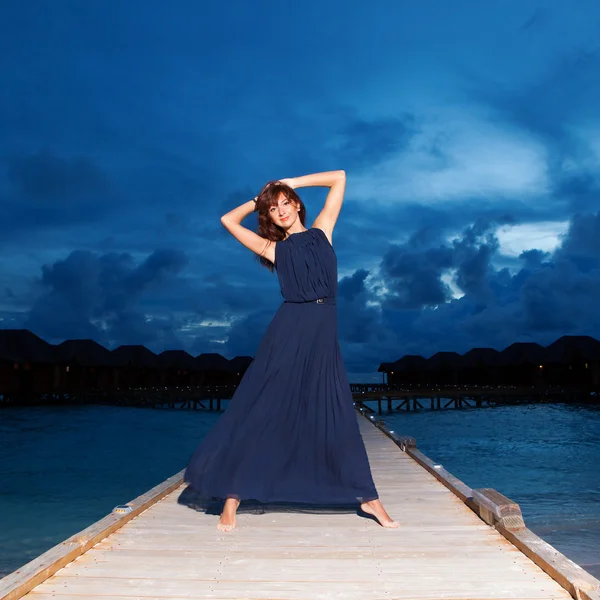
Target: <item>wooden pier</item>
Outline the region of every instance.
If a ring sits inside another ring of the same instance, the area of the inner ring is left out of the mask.
[[[366,401],[376,402],[379,415],[385,411],[458,409],[530,403],[569,403],[600,404],[600,386],[555,387],[543,386],[429,386],[423,385],[402,387],[385,384],[366,384],[354,383],[350,385],[355,403],[362,407]],[[119,389],[109,391],[93,390],[74,392],[37,393],[28,395],[0,393],[0,407],[38,405],[42,406],[57,405],[105,405],[138,407],[142,408],[220,411],[225,408],[237,389],[235,384],[215,385],[159,386]]]
[[[394,434],[372,416],[358,416],[378,490],[389,512],[402,523],[398,530],[383,529],[371,520],[348,511],[311,514],[278,510],[275,506],[238,514],[238,529],[226,535],[216,530],[218,516],[196,511],[179,473],[129,504],[132,510],[129,514],[111,514],[0,581],[0,600],[14,600],[24,597],[30,600],[237,599],[336,599],[340,600],[397,599],[555,599],[600,600],[600,582],[526,529],[518,506],[491,489],[473,490],[419,452],[413,439]]]
[[[533,403],[569,403],[596,404],[600,403],[600,390],[594,387],[584,386],[575,388],[561,387],[505,386],[462,386],[428,387],[420,386],[397,388],[383,384],[352,384],[351,389],[355,404],[366,409],[365,401],[376,402],[378,414],[383,414],[384,410],[388,412],[401,411],[433,410],[475,408]]]

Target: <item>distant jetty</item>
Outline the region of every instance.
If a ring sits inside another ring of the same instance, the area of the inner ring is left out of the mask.
[[[0,330],[0,405],[99,404],[221,410],[224,401],[230,399],[253,359],[248,356],[238,356],[230,360],[217,353],[205,353],[195,357],[182,350],[167,350],[157,355],[142,345],[123,345],[111,351],[91,339],[69,340],[57,345],[50,344],[28,330]],[[365,400],[377,401],[379,410],[407,410],[476,407],[529,401],[538,402],[558,401],[597,402],[600,394],[600,341],[588,336],[564,336],[546,347],[533,343],[517,342],[500,351],[490,348],[475,348],[461,356],[454,352],[438,352],[429,358],[408,354],[393,362],[382,363],[378,369],[382,374],[382,383],[351,383],[354,401],[368,410]]]
[[[205,353],[195,357],[182,350],[167,350],[157,355],[142,345],[123,345],[111,351],[91,339],[69,340],[57,345],[50,344],[28,330],[0,330],[0,404],[43,404],[85,402],[138,403],[140,390],[162,390],[181,389],[205,389],[213,399],[230,396],[252,361],[252,357],[239,356],[229,360],[219,354]]]
[[[598,386],[600,382],[600,342],[591,336],[563,336],[545,348],[537,343],[517,342],[500,351],[490,348],[474,348],[462,355],[455,352],[438,352],[427,359],[419,355],[406,355],[393,362],[383,362],[377,370],[382,373],[382,383],[393,389],[402,386],[456,385],[513,386],[534,386],[538,387],[557,386]]]
[[[427,359],[419,355],[406,355],[394,362],[381,363],[379,370],[382,374],[382,382],[378,384],[355,383],[351,385],[355,403],[364,410],[371,411],[368,401],[377,403],[377,413],[405,410],[468,408],[526,403],[566,402],[571,403],[600,403],[600,341],[588,336],[563,336],[547,347],[535,343],[517,342],[500,351],[490,348],[475,348],[462,355],[455,352],[438,352]]]

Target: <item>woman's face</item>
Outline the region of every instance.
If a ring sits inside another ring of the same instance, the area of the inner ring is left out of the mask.
[[[286,197],[282,194],[280,194],[277,205],[275,205],[269,208],[269,214],[273,222],[278,226],[284,229],[289,228],[296,220],[298,216],[298,206],[294,204]]]

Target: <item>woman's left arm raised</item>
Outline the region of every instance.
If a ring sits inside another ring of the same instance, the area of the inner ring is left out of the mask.
[[[330,188],[323,208],[313,223],[313,227],[321,229],[324,231],[330,242],[332,241],[332,234],[341,209],[344,197],[346,181],[346,176],[345,171],[341,170],[318,173],[289,179],[282,180],[282,182],[287,184],[294,188],[318,186]]]

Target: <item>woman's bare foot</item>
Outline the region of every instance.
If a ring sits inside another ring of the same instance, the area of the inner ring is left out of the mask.
[[[234,498],[227,498],[225,501],[222,513],[219,521],[217,525],[217,529],[224,532],[230,532],[236,527],[236,512],[239,505],[240,501]]]
[[[362,503],[360,507],[362,511],[375,517],[383,528],[399,528],[399,523],[391,519],[379,499],[363,503]]]

